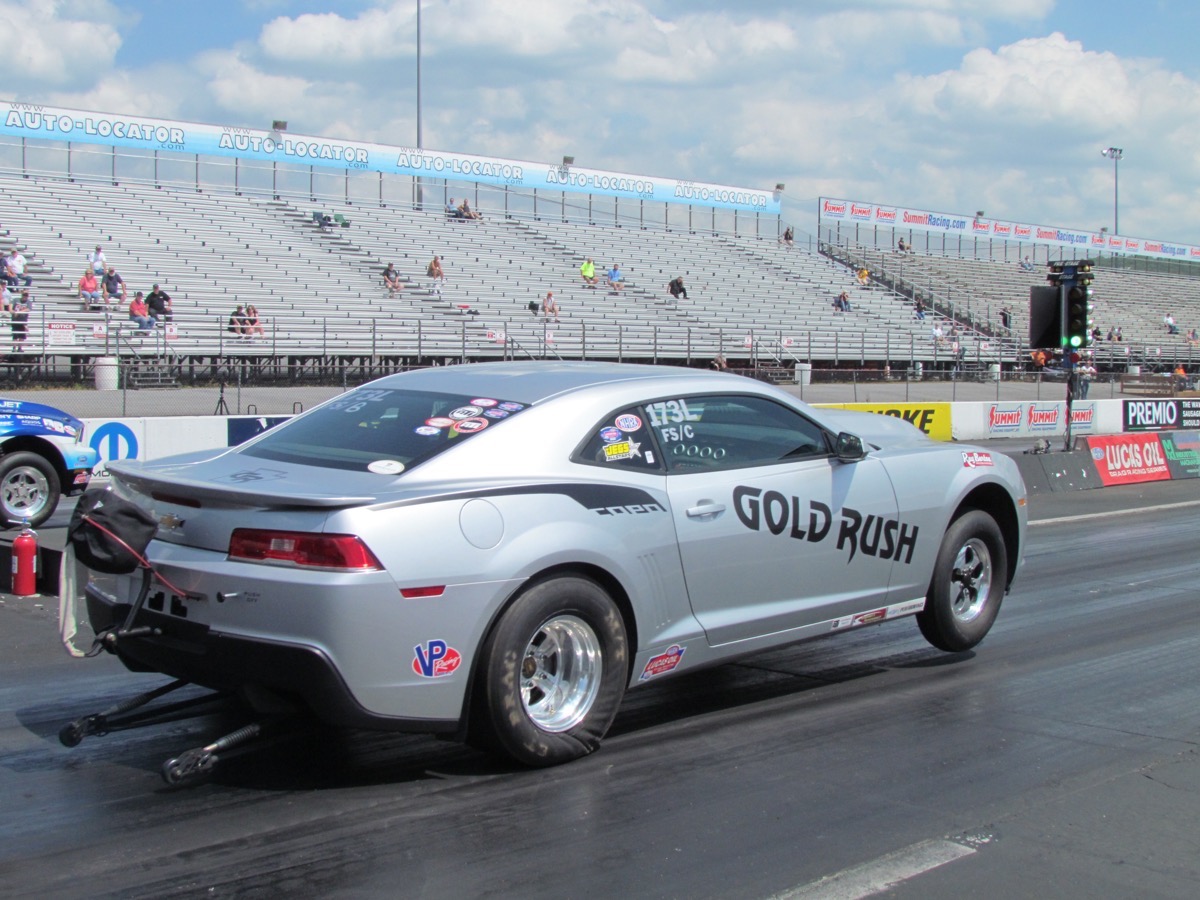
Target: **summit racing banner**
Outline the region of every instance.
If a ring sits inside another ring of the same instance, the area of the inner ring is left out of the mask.
[[[1163,446],[1158,433],[1136,433],[1130,434],[1103,436],[1090,436],[1086,438],[1087,447],[1102,483],[1107,486],[1171,479],[1171,473]]]

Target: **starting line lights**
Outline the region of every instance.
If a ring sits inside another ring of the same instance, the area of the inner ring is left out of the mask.
[[[1035,345],[1043,346],[1052,341],[1057,341],[1060,346],[1072,350],[1086,349],[1092,342],[1094,304],[1091,285],[1094,278],[1094,264],[1091,259],[1053,262],[1048,265],[1047,281],[1051,290],[1035,289],[1031,290],[1031,320],[1040,319],[1043,326]],[[1033,306],[1043,307],[1039,316]]]

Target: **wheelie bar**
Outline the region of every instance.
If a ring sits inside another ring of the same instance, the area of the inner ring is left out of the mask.
[[[77,746],[86,735],[105,735],[113,730],[139,726],[205,703],[210,702],[222,695],[212,694],[198,697],[151,709],[140,709],[153,701],[191,683],[184,680],[176,680],[158,688],[132,697],[100,712],[79,718],[63,726],[59,733],[60,742],[67,747]]]
[[[263,732],[263,726],[259,723],[251,723],[202,747],[186,751],[178,756],[167,760],[162,766],[161,773],[167,784],[178,785],[211,772],[219,760],[218,754],[231,749],[256,738]]]

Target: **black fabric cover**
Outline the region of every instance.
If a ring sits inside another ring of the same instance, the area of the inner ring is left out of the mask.
[[[139,566],[139,559],[157,530],[157,520],[140,507],[120,497],[108,489],[90,489],[80,496],[68,527],[68,537],[78,561],[97,571],[112,574],[125,574],[133,571]]]

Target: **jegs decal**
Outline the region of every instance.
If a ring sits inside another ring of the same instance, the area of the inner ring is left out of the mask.
[[[800,497],[789,497],[777,491],[738,485],[733,491],[733,503],[737,516],[745,527],[757,531],[766,530],[775,535],[787,534],[789,538],[815,543],[823,541],[831,534],[836,515],[827,504],[817,500],[808,501],[807,510],[802,510]],[[859,551],[868,556],[910,564],[919,529],[917,525],[873,514],[865,514],[848,506],[838,510],[837,550],[848,549],[848,564]]]

